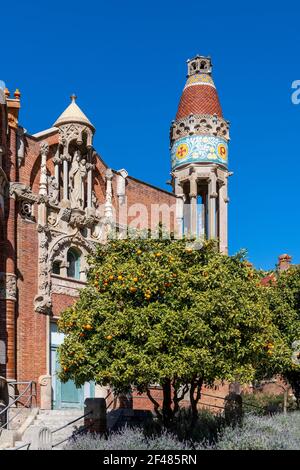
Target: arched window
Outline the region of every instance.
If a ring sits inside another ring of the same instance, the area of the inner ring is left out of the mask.
[[[68,265],[67,272],[67,276],[71,278],[78,279],[79,281],[80,277],[80,259],[81,253],[77,250],[73,248],[68,249],[67,258]]]

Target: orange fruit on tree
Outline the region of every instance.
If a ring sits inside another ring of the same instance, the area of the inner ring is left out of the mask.
[[[123,276],[121,275],[119,275],[118,278],[118,280],[123,280]]]
[[[137,291],[137,288],[132,286],[131,288],[130,286],[130,292],[132,292],[133,293]]]
[[[107,340],[111,340],[112,339],[112,335],[107,335],[106,338]]]
[[[138,278],[136,277],[134,277],[133,280],[134,282],[138,282]]]
[[[110,280],[113,280],[114,278],[113,274],[112,276],[111,274],[109,277]]]
[[[138,256],[139,255],[143,252],[139,249],[137,251]]]

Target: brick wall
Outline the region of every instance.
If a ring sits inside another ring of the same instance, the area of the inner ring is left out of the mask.
[[[7,203],[9,216],[8,221],[7,242],[5,246],[6,264],[11,270],[17,274],[18,300],[16,307],[16,316],[12,311],[14,304],[7,306],[4,302],[0,301],[0,322],[2,338],[7,342],[7,316],[16,323],[10,325],[10,336],[16,331],[16,363],[17,371],[16,378],[23,381],[32,380],[38,381],[39,376],[44,375],[47,371],[47,356],[49,349],[47,330],[48,317],[34,311],[34,299],[38,291],[38,237],[36,220],[32,221],[24,220],[18,213],[18,206],[13,199],[9,199]],[[40,145],[41,141],[47,141],[50,146],[58,143],[58,132],[38,139],[28,135],[25,136],[25,157],[19,169],[16,165],[16,148],[15,131],[11,131],[10,154],[13,159],[8,166],[11,172],[11,180],[20,182],[31,187],[34,193],[38,194],[40,174]],[[145,206],[148,212],[147,218],[142,221],[141,228],[149,227],[151,223],[156,226],[160,221],[158,213],[156,220],[151,220],[151,204],[164,204],[169,206],[175,203],[175,197],[171,194],[128,176],[126,185],[127,203],[128,207],[138,202]],[[99,156],[96,161],[96,165],[94,173],[94,188],[99,204],[105,204],[105,172],[108,167]],[[74,302],[76,298],[61,294],[52,294],[53,308],[52,315],[58,317],[63,310]],[[55,146],[50,151],[47,158],[47,167],[50,173],[54,175],[54,167],[52,159],[55,151]],[[116,172],[113,179],[113,205],[118,208],[118,198],[116,192]],[[37,220],[38,205],[34,204],[34,215]],[[9,359],[13,361],[13,353],[10,349]],[[173,230],[174,224],[173,214],[170,229]],[[133,220],[138,214],[131,215],[129,221]],[[14,263],[16,257],[16,269]]]
[[[46,327],[47,317],[34,311],[34,298],[38,291],[38,236],[35,223],[25,220],[18,216],[17,246],[18,260],[18,301],[17,324],[17,362],[18,380],[33,380],[38,381],[39,376],[46,373],[46,360],[47,348]]]

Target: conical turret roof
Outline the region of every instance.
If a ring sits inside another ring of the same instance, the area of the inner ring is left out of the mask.
[[[181,97],[176,116],[176,120],[179,120],[189,116],[190,114],[199,115],[212,115],[216,114],[218,117],[222,117],[222,111],[215,85],[211,75],[212,64],[209,57],[197,56],[193,59],[188,61],[188,77]]]
[[[91,122],[79,107],[76,103],[76,96],[72,94],[71,99],[71,103],[59,117],[53,125],[54,127],[58,127],[61,125],[69,123],[77,123],[89,126],[90,128],[95,129]]]

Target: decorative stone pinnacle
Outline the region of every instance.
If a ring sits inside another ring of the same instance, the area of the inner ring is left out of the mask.
[[[109,167],[106,171],[105,175],[107,180],[111,180],[113,177],[113,173],[111,169]]]
[[[14,97],[19,100],[21,96],[21,94],[18,88],[17,88],[14,93]]]
[[[77,97],[74,93],[70,96],[71,101],[74,102],[76,101]]]
[[[41,155],[45,155],[47,156],[49,152],[49,146],[47,142],[42,142],[40,145],[40,149]]]

